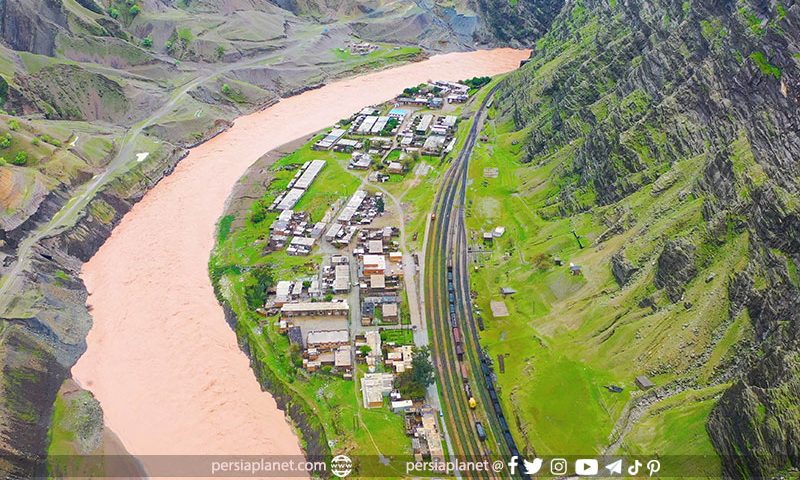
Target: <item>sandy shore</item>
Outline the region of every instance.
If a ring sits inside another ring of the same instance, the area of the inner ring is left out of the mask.
[[[230,130],[197,147],[126,216],[91,261],[85,264],[81,275],[89,290],[94,324],[87,338],[88,349],[71,372],[76,380],[102,403],[106,423],[132,454],[302,454],[297,439],[270,395],[262,391],[216,300],[207,273],[207,263],[214,241],[215,224],[233,187],[246,168],[267,151],[332,124],[367,105],[386,101],[408,86],[432,79],[456,80],[477,75],[493,75],[514,69],[529,52],[502,49],[435,56],[429,60],[340,81],[284,100],[267,109],[238,119]]]

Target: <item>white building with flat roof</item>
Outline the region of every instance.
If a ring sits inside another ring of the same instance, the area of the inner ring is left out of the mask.
[[[333,287],[334,293],[344,293],[349,292],[350,288],[350,269],[349,264],[340,264],[335,266],[335,273]]]
[[[345,129],[333,129],[333,130],[326,135],[326,136],[315,144],[315,148],[327,150],[333,147],[342,137],[345,133]]]
[[[349,223],[364,201],[367,197],[367,193],[365,190],[359,189],[352,196],[336,220],[341,224],[345,224]]]
[[[303,189],[296,188],[292,188],[286,192],[278,204],[276,209],[282,211],[292,209],[297,203],[305,192]]]
[[[327,163],[323,160],[314,160],[308,163],[299,179],[294,183],[294,188],[306,190],[308,188]]]

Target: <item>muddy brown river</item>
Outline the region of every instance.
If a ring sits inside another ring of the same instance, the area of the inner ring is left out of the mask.
[[[269,393],[262,391],[214,295],[207,271],[207,263],[214,244],[215,224],[234,185],[250,165],[269,150],[319,130],[368,105],[387,101],[406,87],[434,79],[452,80],[503,73],[516,68],[529,51],[499,49],[436,56],[424,61],[343,80],[285,99],[262,111],[239,118],[229,130],[192,150],[188,156],[126,215],[94,257],[83,266],[82,277],[88,289],[94,324],[87,338],[88,349],[72,370],[74,378],[97,397],[103,408],[106,423],[133,456],[175,454],[301,454],[300,443]]]

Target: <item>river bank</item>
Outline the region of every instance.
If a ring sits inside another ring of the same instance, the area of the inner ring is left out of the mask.
[[[515,69],[528,52],[505,49],[435,56],[429,60],[336,82],[282,101],[262,111],[236,120],[231,128],[206,143],[199,145],[125,216],[99,251],[81,270],[88,290],[94,325],[87,338],[88,349],[73,369],[73,377],[99,399],[108,425],[132,454],[300,454],[298,442],[271,396],[262,392],[245,356],[239,350],[235,334],[226,324],[223,311],[217,302],[206,270],[209,253],[213,247],[215,224],[234,185],[249,166],[265,152],[327,126],[362,106],[387,100],[408,85],[436,78],[453,80],[478,75],[492,75]]]

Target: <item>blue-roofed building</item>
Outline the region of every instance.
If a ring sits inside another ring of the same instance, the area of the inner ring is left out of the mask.
[[[389,118],[390,117],[395,118],[401,121],[403,120],[408,113],[408,111],[403,109],[395,108],[388,113]]]

